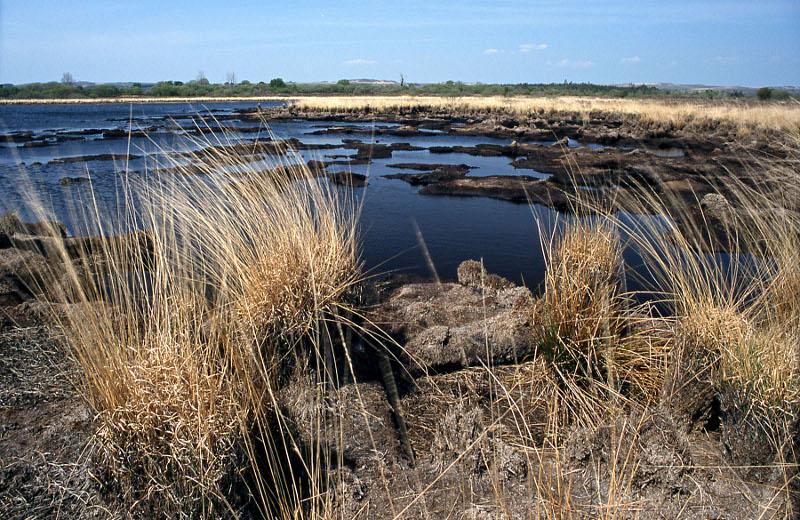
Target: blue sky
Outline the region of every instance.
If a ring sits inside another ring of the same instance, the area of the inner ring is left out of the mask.
[[[224,81],[228,72],[235,72],[238,79],[256,81],[279,77],[296,81],[335,80],[342,78],[398,79],[402,72],[408,81],[529,82],[589,81],[602,83],[663,82],[735,85],[800,85],[800,0],[521,1],[498,0],[330,2],[294,0],[276,2],[221,0],[112,2],[95,0],[0,0],[0,82],[16,83],[57,80],[68,70],[79,81],[154,81],[164,79],[190,80],[202,70],[212,82]]]

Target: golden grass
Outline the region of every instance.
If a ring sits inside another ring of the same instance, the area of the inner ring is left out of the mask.
[[[368,110],[378,113],[391,113],[403,110],[420,109],[456,113],[489,113],[530,116],[570,113],[580,114],[586,121],[594,113],[615,114],[623,118],[632,118],[644,121],[670,125],[675,128],[699,126],[704,127],[717,122],[729,123],[741,129],[760,128],[793,131],[800,129],[800,104],[792,102],[782,103],[712,102],[672,100],[574,97],[439,97],[409,96],[388,97],[353,96],[349,97],[314,97],[290,98],[299,109],[340,112],[354,112]]]
[[[785,161],[765,159],[754,183],[732,178],[718,181],[716,196],[726,204],[723,214],[704,208],[694,212],[683,202],[643,187],[624,204],[631,213],[661,217],[631,219],[603,211],[587,196],[579,196],[574,205],[596,215],[556,227],[552,239],[544,248],[547,261],[543,295],[536,313],[545,356],[560,377],[558,399],[548,412],[552,425],[544,447],[532,446],[534,468],[549,460],[557,467],[536,475],[533,488],[538,518],[574,518],[590,510],[593,517],[627,518],[641,510],[633,484],[640,469],[632,446],[646,429],[644,422],[626,425],[615,434],[616,419],[657,404],[687,428],[714,428],[714,421],[728,421],[719,432],[735,464],[767,464],[778,476],[768,503],[752,496],[763,516],[792,517],[798,476],[796,432],[800,406],[800,289],[798,282],[800,218],[785,209],[796,204],[786,193],[796,193],[800,185],[796,148]],[[570,477],[561,473],[562,434],[576,423],[591,432],[611,427],[609,446],[614,454],[596,468],[604,490],[588,502],[576,503]],[[639,268],[645,292],[661,309],[657,315],[647,311],[654,307],[633,305],[633,295],[622,292],[620,274],[624,270],[619,235],[645,264]],[[719,467],[724,479],[738,479],[737,469]],[[712,417],[716,401],[728,418]]]
[[[786,175],[787,162],[765,162],[754,186],[732,177],[720,182],[718,195],[728,208],[723,215],[701,209],[694,215],[682,204],[665,196],[641,194],[635,208],[651,210],[665,218],[624,227],[648,268],[650,287],[664,299],[674,321],[675,344],[678,350],[691,349],[692,355],[704,358],[701,369],[715,372],[712,378],[747,390],[748,399],[766,409],[777,407],[787,414],[793,414],[800,402],[800,307],[797,303],[800,293],[797,277],[798,253],[800,245],[800,218],[780,206],[782,192],[796,192],[800,185],[797,175]],[[716,252],[721,243],[725,251]],[[789,169],[798,163],[789,161]]]
[[[789,483],[797,479],[798,456],[793,443],[800,407],[800,287],[796,282],[800,247],[800,217],[787,208],[798,209],[785,193],[796,193],[800,185],[796,147],[785,160],[764,159],[748,181],[732,177],[716,181],[717,196],[727,208],[721,215],[703,206],[693,211],[667,194],[657,195],[643,189],[632,210],[647,209],[664,218],[643,220],[631,225],[612,219],[624,232],[647,266],[647,285],[661,301],[667,314],[669,350],[668,371],[664,376],[664,398],[679,411],[710,413],[713,398],[728,415],[730,424],[721,431],[726,443],[736,446],[732,456],[747,462],[759,450],[770,452],[777,471],[783,471],[786,484],[782,492],[788,505],[792,501]],[[797,143],[797,135],[790,135],[788,141]]]
[[[543,295],[535,307],[534,316],[543,354],[551,361],[562,383],[565,393],[563,400],[572,417],[583,423],[596,426],[606,420],[611,409],[620,406],[630,398],[652,400],[659,394],[666,351],[666,346],[659,330],[660,322],[647,316],[644,308],[632,304],[631,295],[626,293],[622,246],[618,233],[610,223],[600,220],[588,219],[569,222],[556,228],[550,243],[544,244],[546,267]]]
[[[541,306],[547,317],[543,322],[553,327],[551,334],[562,340],[578,343],[601,341],[611,341],[611,336],[618,333],[618,327],[609,323],[609,319],[618,314],[620,309],[619,295],[622,271],[621,249],[619,241],[613,230],[601,225],[596,226],[579,222],[568,225],[567,229],[559,230],[556,244],[546,252],[548,259],[545,276],[545,288]]]
[[[314,503],[301,503],[301,494],[308,492],[322,501],[322,489],[301,490],[298,474],[286,474],[288,452],[294,449],[273,396],[282,376],[299,359],[297,353],[319,360],[319,323],[334,319],[346,302],[346,293],[359,279],[354,208],[332,188],[315,178],[303,163],[282,164],[280,168],[260,169],[234,153],[218,150],[213,160],[205,160],[193,167],[176,158],[177,175],[146,179],[140,184],[125,184],[127,211],[122,226],[144,227],[148,245],[143,251],[141,239],[96,240],[91,252],[85,248],[73,259],[63,244],[58,251],[67,273],[60,285],[47,289],[60,295],[69,312],[53,315],[81,371],[80,390],[97,415],[97,460],[103,480],[120,496],[122,507],[132,516],[209,517],[236,515],[237,504],[229,503],[231,486],[246,489],[240,473],[251,473],[250,493],[260,511],[290,518],[315,509]],[[99,235],[109,231],[100,209],[83,223]]]
[[[168,103],[249,101],[253,102],[288,101],[301,109],[315,111],[358,112],[369,110],[378,113],[393,113],[401,110],[420,109],[456,113],[488,113],[522,116],[552,115],[566,113],[577,114],[586,120],[593,114],[614,114],[620,117],[667,125],[673,128],[689,127],[712,128],[717,123],[730,123],[740,130],[763,129],[792,132],[800,129],[800,104],[796,102],[757,103],[753,101],[691,101],[675,99],[636,99],[570,96],[554,97],[504,97],[494,96],[476,97],[404,96],[310,96],[301,97],[263,96],[257,97],[150,98],[118,98],[39,100],[0,100],[0,104],[55,104],[110,103]]]

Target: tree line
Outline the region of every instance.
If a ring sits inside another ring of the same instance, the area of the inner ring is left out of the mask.
[[[472,96],[516,96],[529,95],[627,97],[669,97],[728,98],[746,97],[743,92],[726,90],[683,91],[660,89],[654,86],[644,85],[619,86],[569,82],[544,84],[539,83],[499,84],[468,83],[453,81],[423,84],[397,83],[370,83],[342,80],[335,83],[304,83],[288,82],[279,77],[266,82],[235,81],[235,75],[230,73],[225,83],[210,83],[201,72],[196,80],[188,81],[162,81],[152,84],[133,83],[129,84],[80,84],[73,81],[71,75],[65,74],[61,82],[32,83],[20,85],[6,84],[0,85],[0,99],[60,99],[138,97],[232,97],[288,95],[407,95]],[[757,97],[763,100],[776,99],[789,99],[790,93],[776,89],[760,89]]]

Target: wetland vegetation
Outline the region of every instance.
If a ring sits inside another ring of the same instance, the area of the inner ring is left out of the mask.
[[[792,105],[592,98],[336,97],[179,110],[174,106],[121,118],[100,111],[77,127],[38,123],[31,107],[24,108],[29,127],[6,132],[3,152],[9,186],[26,181],[12,204],[24,219],[7,214],[0,223],[1,389],[3,474],[0,503],[11,516],[245,518],[697,518],[793,518],[800,507],[797,454],[800,383],[800,109]],[[415,247],[414,269],[384,263],[403,250],[401,235]],[[103,155],[96,143],[119,145]]]

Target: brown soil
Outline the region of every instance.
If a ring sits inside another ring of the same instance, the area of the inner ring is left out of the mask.
[[[90,455],[87,450],[92,430],[92,416],[82,399],[76,395],[72,385],[74,378],[73,368],[62,352],[57,340],[42,323],[32,305],[24,304],[13,307],[0,307],[3,323],[0,329],[0,509],[4,518],[106,518],[110,516],[103,506],[90,473]]]

